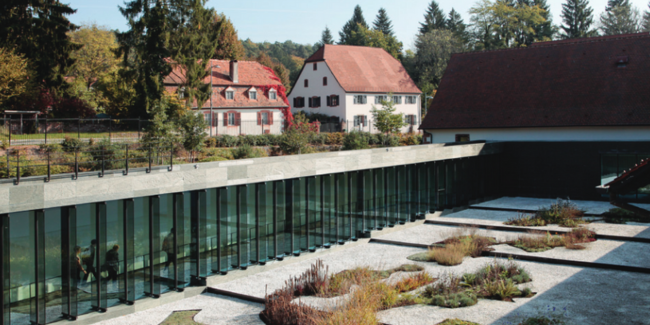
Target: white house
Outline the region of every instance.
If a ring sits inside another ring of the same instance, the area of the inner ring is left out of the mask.
[[[402,132],[416,131],[420,120],[420,91],[399,61],[380,48],[340,45],[325,45],[306,60],[298,78],[288,97],[294,114],[299,111],[323,114],[336,117],[344,129],[350,130],[355,129],[376,132],[377,130],[373,127],[371,110],[373,106],[381,108],[380,99],[392,93],[397,113],[402,113],[409,124]]]
[[[193,108],[200,111],[211,126],[208,133],[212,135],[227,134],[231,135],[248,134],[279,134],[283,131],[285,121],[290,109],[283,85],[272,70],[254,61],[240,61],[210,60],[208,67],[212,72],[203,81],[212,85],[212,96],[199,109],[197,103],[194,103]],[[168,92],[183,96],[182,85],[184,81],[184,72],[177,66],[165,80],[165,87]]]

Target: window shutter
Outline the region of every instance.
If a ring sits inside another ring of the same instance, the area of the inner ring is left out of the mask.
[[[240,126],[241,124],[241,113],[237,112],[238,113],[235,113],[236,122],[235,120],[237,126]]]
[[[313,107],[313,98],[310,98],[308,99],[309,103],[309,107]]]
[[[274,112],[270,111],[268,113],[268,123],[269,125],[273,125],[273,113]]]
[[[328,106],[332,106],[331,98],[332,97],[328,96],[326,98],[326,105]]]
[[[217,113],[213,113],[212,126],[213,127],[219,126],[218,125],[218,115]]]
[[[363,104],[367,104],[367,97],[365,94],[363,97]]]
[[[363,123],[365,127],[367,124],[367,115],[364,115],[363,118],[364,122]]]
[[[340,104],[340,96],[338,95],[336,95],[336,106],[339,106]]]
[[[228,113],[223,113],[224,121],[223,119],[223,124],[224,126],[228,126]]]
[[[357,104],[357,96],[355,96],[357,95],[353,96],[353,103],[356,104]]]
[[[297,97],[293,99],[293,106],[295,107],[299,107],[298,102],[299,102],[299,98]]]
[[[258,112],[257,115],[257,125],[261,125],[262,123],[261,124],[262,120],[261,122],[262,116],[262,112]]]

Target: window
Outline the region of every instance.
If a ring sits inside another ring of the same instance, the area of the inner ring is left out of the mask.
[[[328,82],[327,77],[323,77],[323,86],[327,86]]]
[[[398,104],[402,104],[402,96],[392,96],[392,99],[393,103]]]
[[[304,97],[295,97],[294,100],[294,105],[292,105],[296,108],[300,108],[305,107],[305,102]]]
[[[228,125],[237,125],[236,122],[236,113],[226,113],[228,114],[227,119],[228,117]]]
[[[240,124],[240,113],[239,113],[235,111],[231,111],[224,113],[224,123],[223,121],[224,126],[239,126]]]
[[[252,100],[257,100],[257,91],[253,90],[250,90],[249,93],[249,98]]]
[[[316,71],[317,69],[317,63],[313,63],[313,70]]]
[[[229,100],[233,100],[234,98],[234,91],[232,90],[226,90],[225,95],[226,93],[226,99]]]
[[[355,116],[354,117],[354,127],[365,127],[367,124],[367,116],[365,115],[357,115]]]
[[[383,95],[383,96],[381,95],[377,95],[379,96],[375,96],[375,104],[381,104],[382,99],[384,101],[388,101],[387,96]]]
[[[205,122],[209,125],[210,125],[210,121],[211,121],[210,117],[210,113],[208,112],[204,113],[203,112]]]
[[[321,106],[321,98],[317,96],[316,96],[309,98],[309,107],[313,108],[317,108]]]
[[[178,91],[178,95],[179,99],[183,99],[185,94],[185,87],[181,87]]]
[[[327,106],[333,107],[339,105],[339,96],[337,95],[331,95],[326,97],[327,101]]]
[[[354,95],[353,99],[354,104],[367,104],[367,96],[365,95]]]
[[[277,100],[277,95],[276,91],[272,90],[270,91],[269,92],[269,99],[272,100]]]
[[[405,122],[409,125],[415,125],[417,123],[417,119],[416,115],[406,115],[405,118]]]
[[[406,98],[405,103],[408,104],[416,104],[417,102],[417,96],[406,96]]]
[[[265,112],[261,113],[261,121],[263,125],[268,125],[269,123],[269,114],[268,112]]]
[[[466,142],[470,141],[470,135],[468,134],[456,134],[455,137],[455,141],[458,142]]]
[[[308,79],[305,79],[304,82],[304,86],[306,89],[309,85]]]

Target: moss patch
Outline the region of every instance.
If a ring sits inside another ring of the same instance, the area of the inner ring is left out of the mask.
[[[202,310],[188,310],[186,311],[175,311],[168,317],[164,321],[159,324],[161,325],[202,325],[202,323],[195,322],[194,317]]]

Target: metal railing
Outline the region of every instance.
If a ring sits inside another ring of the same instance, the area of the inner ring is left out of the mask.
[[[319,133],[347,132],[345,133],[352,132],[352,131],[367,132],[375,134],[381,133],[376,127],[376,123],[370,116],[366,116],[366,118],[363,122],[361,119],[347,120],[342,120],[337,122],[331,121],[326,121],[322,122],[318,121],[320,124]],[[408,120],[406,126],[400,128],[400,133],[416,133],[420,131],[418,129],[420,122],[417,117],[412,120]]]
[[[78,179],[80,173],[93,172],[99,172],[99,177],[103,177],[107,170],[122,170],[124,175],[128,175],[130,169],[139,168],[144,168],[147,173],[151,172],[155,167],[166,166],[171,170],[174,164],[174,159],[179,160],[186,159],[174,156],[175,146],[158,143],[142,144],[119,144],[101,143],[96,145],[61,149],[43,146],[40,155],[32,155],[29,149],[7,149],[4,159],[0,163],[0,178],[13,179],[16,186],[20,183],[21,177],[44,176],[44,181],[49,182],[54,175],[70,176],[74,179]]]

